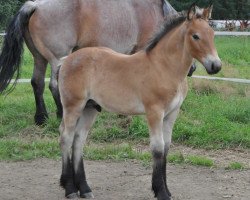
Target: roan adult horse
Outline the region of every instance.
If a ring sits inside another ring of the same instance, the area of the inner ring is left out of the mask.
[[[166,179],[166,156],[168,152],[171,141],[172,129],[182,103],[186,96],[188,87],[186,77],[194,58],[201,62],[209,74],[214,74],[221,70],[221,63],[214,45],[214,30],[209,26],[208,21],[212,8],[201,9],[193,5],[186,15],[177,17],[170,21],[166,20],[162,29],[151,41],[145,49],[138,52],[133,55],[124,55],[107,48],[85,48],[77,51],[67,57],[63,63],[59,72],[59,89],[64,112],[63,115],[63,120],[60,127],[61,136],[60,143],[62,155],[62,166],[61,184],[65,189],[65,193],[66,197],[74,197],[79,190],[81,197],[93,197],[92,192],[86,180],[82,156],[82,148],[91,127],[98,112],[95,108],[86,107],[86,103],[90,100],[94,101],[99,105],[108,111],[128,115],[145,114],[147,119],[150,132],[150,145],[153,157],[153,165],[152,186],[155,196],[159,200],[169,200],[171,195],[168,189]]]
[[[37,125],[43,124],[48,116],[43,96],[45,84],[44,80],[48,61],[52,69],[49,87],[51,91],[57,107],[57,112],[58,116],[62,116],[62,109],[58,90],[57,75],[58,67],[61,58],[80,48],[94,46],[103,46],[108,47],[122,53],[129,54],[134,53],[143,47],[158,27],[159,23],[163,21],[164,15],[177,13],[166,0],[37,0],[35,1],[27,1],[19,11],[10,24],[6,31],[6,35],[0,57],[0,92],[3,92],[9,84],[14,75],[19,79],[20,71],[20,65],[23,48],[24,39],[34,58],[34,69],[31,81],[33,88],[36,104],[36,108],[35,121]]]

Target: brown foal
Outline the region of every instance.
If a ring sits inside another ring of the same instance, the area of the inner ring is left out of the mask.
[[[147,119],[150,132],[150,145],[153,157],[153,165],[152,186],[155,196],[158,200],[169,200],[171,195],[168,189],[166,179],[166,158],[171,141],[172,129],[182,103],[186,96],[188,87],[186,77],[194,58],[201,62],[209,74],[214,74],[221,70],[221,63],[214,45],[214,32],[208,23],[212,8],[201,9],[193,5],[185,16],[177,16],[171,20],[165,21],[161,31],[151,40],[145,50],[140,51],[133,55],[124,55],[107,48],[87,48],[79,50],[73,53],[66,58],[63,63],[59,73],[59,89],[64,112],[63,115],[63,120],[60,127],[61,137],[60,141],[63,165],[61,179],[61,184],[65,189],[67,197],[75,197],[79,190],[82,198],[87,198],[94,197],[86,180],[82,157],[82,150],[85,140],[98,112],[95,108],[85,106],[89,100],[93,101],[106,110],[112,112],[129,115],[145,114]]]

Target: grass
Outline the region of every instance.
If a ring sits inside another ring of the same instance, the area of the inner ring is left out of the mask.
[[[16,139],[0,140],[0,160],[14,161],[29,160],[44,157],[42,158],[59,159],[60,157],[60,152],[58,142],[54,139],[44,139],[34,140],[32,142],[22,141]],[[114,145],[112,142],[108,144],[90,144],[85,146],[84,151],[84,158],[90,160],[106,160],[125,161],[129,159],[135,159],[141,161],[144,166],[149,166],[152,161],[152,157],[149,151],[145,151],[143,152],[135,148],[131,144],[127,143],[123,143]],[[185,157],[180,153],[169,154],[168,158],[168,162],[175,164],[189,164],[199,166],[203,166],[210,167],[214,165],[213,161],[205,157],[190,155]]]
[[[184,156],[182,153],[178,152],[177,153],[171,154],[168,157],[168,162],[176,164],[189,164],[197,166],[203,166],[210,167],[214,166],[214,164],[213,160],[210,159],[203,156],[190,155]]]
[[[250,37],[248,36],[239,37],[231,36],[226,37],[224,36],[216,36],[215,38],[215,42],[218,53],[223,63],[223,68],[216,76],[222,77],[237,78],[241,78],[250,79]],[[201,64],[197,63],[198,67],[195,73],[195,75],[204,75],[208,76],[204,68]]]
[[[237,162],[233,162],[231,163],[224,169],[229,170],[241,170],[245,169],[244,164]]]

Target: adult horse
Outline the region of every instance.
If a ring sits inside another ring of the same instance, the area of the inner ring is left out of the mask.
[[[33,88],[36,104],[36,108],[35,121],[37,125],[43,124],[48,116],[43,96],[45,83],[44,81],[47,64],[49,63],[52,69],[49,86],[56,104],[58,117],[62,115],[62,109],[58,90],[57,77],[58,66],[61,58],[80,48],[94,46],[105,46],[122,53],[131,54],[142,48],[146,42],[166,15],[176,13],[176,12],[166,0],[38,0],[26,2],[8,26],[0,58],[0,92],[4,91],[16,73],[16,81],[20,74],[20,65],[23,48],[24,39],[34,58],[34,69],[31,83]]]
[[[94,47],[81,49],[69,55],[63,63],[59,73],[59,88],[64,112],[63,115],[63,120],[60,127],[61,137],[60,143],[61,147],[63,169],[62,167],[61,184],[65,189],[65,193],[66,197],[75,197],[79,190],[81,197],[93,197],[92,192],[86,180],[82,156],[82,149],[90,129],[98,112],[94,108],[86,107],[86,103],[90,100],[94,101],[102,107],[111,112],[130,115],[139,114],[145,114],[147,119],[150,132],[150,143],[153,159],[153,165],[152,188],[158,200],[170,200],[170,193],[167,186],[166,175],[166,157],[171,141],[172,129],[181,105],[187,94],[187,81],[186,77],[194,58],[201,62],[209,74],[214,74],[221,70],[221,62],[218,56],[214,43],[214,30],[209,26],[208,21],[212,8],[201,9],[193,5],[186,15],[177,17],[171,21],[167,20],[164,25],[162,30],[154,37],[145,50],[140,51],[132,55],[126,55],[115,52],[107,48]]]

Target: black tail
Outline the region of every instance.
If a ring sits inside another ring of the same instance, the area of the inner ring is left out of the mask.
[[[9,90],[10,91],[13,89],[20,75],[20,66],[22,58],[23,48],[24,37],[23,36],[28,24],[29,20],[30,17],[35,10],[35,6],[34,2],[32,2],[28,1],[19,11],[12,20],[7,28],[0,56],[0,93],[2,93],[7,87],[10,83],[12,78],[15,76],[15,80],[14,83]]]

